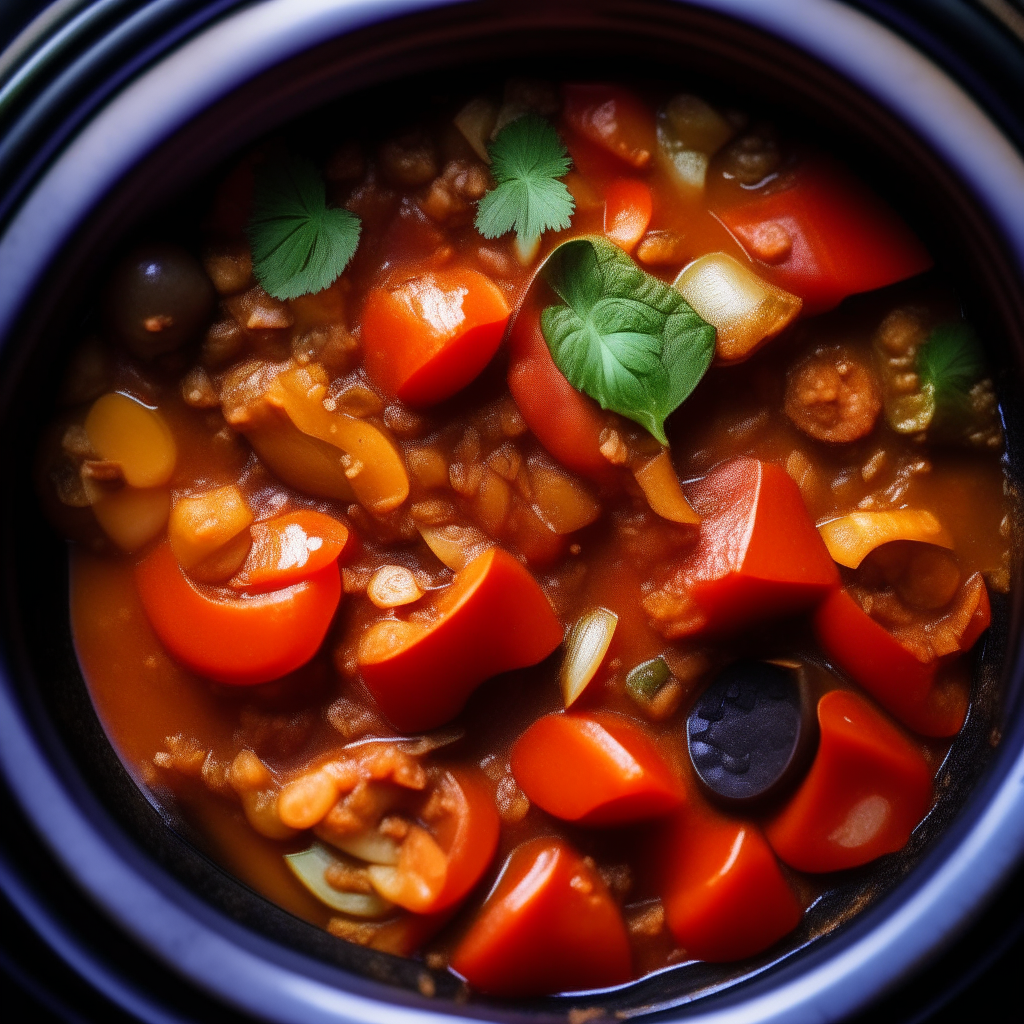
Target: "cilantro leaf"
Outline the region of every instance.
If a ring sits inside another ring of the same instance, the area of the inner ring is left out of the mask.
[[[529,113],[504,126],[488,149],[492,163],[491,170],[497,185],[479,201],[475,227],[486,239],[496,238],[514,229],[521,243],[531,246],[545,230],[561,230],[568,227],[576,204],[566,185],[560,180],[569,170],[571,162],[564,145],[553,126],[537,114]]]
[[[564,243],[554,250],[540,273],[566,305],[546,307],[541,314],[541,329],[557,366],[574,387],[596,399],[602,407],[621,414],[644,426],[665,445],[664,419],[688,397],[709,367],[715,352],[715,328],[697,315],[680,293],[639,268],[620,248],[600,238],[579,238]]]
[[[971,387],[981,379],[985,371],[984,360],[977,339],[969,325],[962,322],[942,324],[933,329],[917,356],[917,367],[922,390],[931,392],[937,405],[954,405],[962,401]]]
[[[357,248],[361,227],[360,219],[348,210],[327,207],[325,183],[315,165],[305,158],[289,157],[256,167],[253,209],[246,230],[251,245],[254,274],[268,294],[281,301],[326,289],[341,275]]]

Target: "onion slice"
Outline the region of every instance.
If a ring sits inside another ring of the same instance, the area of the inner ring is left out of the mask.
[[[954,546],[950,534],[930,511],[918,509],[899,509],[890,511],[859,511],[819,524],[818,529],[832,558],[840,565],[856,569],[872,550],[885,544],[896,541],[917,541],[950,549]]]
[[[779,333],[795,319],[802,307],[802,299],[767,282],[727,253],[709,253],[693,261],[680,272],[673,285],[701,317],[716,328],[716,359],[723,364],[744,361],[765,342]]]
[[[566,640],[566,655],[560,675],[560,680],[565,708],[569,708],[580,696],[596,674],[608,650],[618,622],[618,616],[605,608],[595,608],[583,614],[570,630]]]
[[[303,852],[285,855],[285,860],[292,872],[311,894],[332,909],[358,917],[379,918],[390,911],[394,905],[375,892],[367,893],[346,892],[336,889],[326,882],[325,873],[331,866],[344,862],[318,842]]]

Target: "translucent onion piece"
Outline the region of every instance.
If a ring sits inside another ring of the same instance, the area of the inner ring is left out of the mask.
[[[472,526],[456,524],[438,525],[417,522],[416,526],[426,544],[442,563],[455,572],[459,572],[484,551],[494,546],[493,542],[479,530]]]
[[[682,491],[678,478],[673,467],[668,449],[663,449],[660,453],[644,463],[634,471],[635,479],[643,491],[652,510],[664,519],[681,524],[696,525],[700,523],[700,516],[693,510]]]
[[[896,541],[918,541],[950,549],[954,546],[951,536],[932,513],[926,510],[901,509],[891,511],[857,512],[820,524],[818,529],[830,554],[838,564],[856,569],[870,552],[881,545]]]
[[[566,639],[566,655],[560,675],[560,682],[564,700],[564,705],[567,709],[579,698],[596,674],[607,652],[617,626],[618,616],[605,608],[597,608],[584,613],[572,627]]]
[[[378,918],[389,912],[394,905],[376,893],[351,893],[338,890],[328,884],[325,878],[325,871],[332,866],[343,862],[321,844],[315,844],[306,850],[298,853],[285,855],[285,860],[291,870],[303,885],[318,899],[330,908],[357,917]]]
[[[287,419],[282,417],[280,423],[243,426],[245,435],[261,460],[271,472],[286,484],[305,494],[347,502],[355,501],[355,492],[345,472],[345,454],[336,447],[302,432]]]
[[[206,492],[181,498],[175,504],[171,512],[168,531],[171,548],[178,563],[188,571],[222,548],[251,525],[254,517],[241,491],[233,483]]]
[[[86,418],[84,426],[90,443],[101,459],[120,464],[125,481],[134,488],[151,488],[166,484],[173,474],[177,455],[176,443],[168,426],[159,412],[124,394],[110,392],[96,400]]]
[[[676,278],[674,285],[699,315],[716,328],[716,355],[719,361],[729,363],[738,362],[747,358],[765,342],[776,335],[795,319],[802,306],[802,299],[763,280],[732,257],[724,253],[711,253],[694,260]]]
[[[726,120],[704,101],[696,96],[682,94],[673,97],[658,115],[657,128],[660,161],[667,169],[677,185],[687,192],[698,193],[703,191],[710,158],[734,135],[734,129]]]
[[[368,829],[348,836],[336,836],[332,834],[331,844],[346,853],[370,864],[385,865],[398,865],[400,847],[394,840],[374,829]]]

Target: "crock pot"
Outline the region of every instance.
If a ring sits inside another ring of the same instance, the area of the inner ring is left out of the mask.
[[[907,848],[880,867],[846,877],[815,906],[792,942],[766,959],[736,966],[680,965],[612,991],[517,1003],[461,998],[451,977],[439,974],[424,985],[424,966],[339,942],[272,906],[212,864],[171,808],[157,806],[130,780],[104,736],[84,689],[69,636],[65,550],[41,522],[30,497],[31,447],[48,405],[65,332],[104,258],[158,207],[246,142],[318,105],[392,82],[412,87],[427,74],[462,76],[503,66],[601,78],[604,57],[614,55],[616,75],[681,79],[702,74],[799,114],[903,210],[951,270],[992,349],[1008,439],[1008,476],[1018,487],[1024,439],[1019,403],[1024,362],[1024,160],[1020,105],[1013,103],[1012,17],[989,39],[976,23],[965,39],[992,57],[988,70],[952,47],[908,6],[816,0],[606,0],[594,3],[307,0],[100,2],[66,0],[0,60],[0,283],[0,432],[10,447],[0,526],[2,663],[0,667],[0,762],[8,836],[0,853],[0,888],[45,939],[115,1003],[143,1020],[185,1020],[201,1004],[284,1024],[350,1021],[424,1024],[464,1018],[513,1022],[564,1020],[571,1009],[596,1008],[609,1017],[714,1022],[842,1020],[863,1009],[949,945],[1009,877],[1024,855],[1024,711],[1022,707],[1021,588],[997,605],[995,623],[978,664],[971,716],[940,775],[940,801]],[[174,1009],[151,994],[149,975],[181,980]],[[958,4],[937,4],[935,8],[955,30]]]

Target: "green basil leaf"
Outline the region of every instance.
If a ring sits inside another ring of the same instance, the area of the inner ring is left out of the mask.
[[[573,386],[595,399],[604,408],[640,423],[665,445],[664,419],[690,395],[712,362],[715,350],[715,328],[702,319],[678,292],[638,267],[625,252],[602,238],[590,237],[567,241],[553,251],[540,273],[566,305],[548,307],[541,312],[541,329],[556,364]]]

